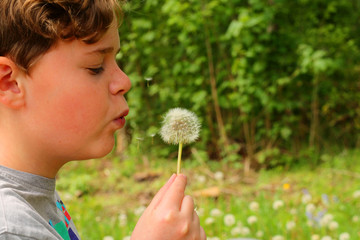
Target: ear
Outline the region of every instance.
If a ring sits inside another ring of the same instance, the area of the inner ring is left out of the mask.
[[[23,72],[13,61],[6,57],[0,56],[0,103],[10,108],[17,109],[23,106],[25,102],[24,101],[24,90],[22,87],[21,77]]]

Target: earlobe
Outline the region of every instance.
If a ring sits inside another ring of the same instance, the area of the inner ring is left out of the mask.
[[[20,76],[21,70],[16,65],[13,61],[6,57],[0,57],[0,103],[10,108],[14,108],[15,109],[19,108],[24,105],[24,92],[21,86]]]

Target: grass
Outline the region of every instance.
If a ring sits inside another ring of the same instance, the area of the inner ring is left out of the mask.
[[[254,173],[247,177],[243,177],[241,171],[217,162],[206,162],[198,163],[184,160],[183,171],[188,177],[187,193],[194,197],[200,219],[209,239],[227,239],[245,237],[268,240],[291,239],[335,240],[360,239],[360,198],[353,195],[360,187],[360,151],[350,151],[334,156],[326,156],[326,162],[314,169],[304,166],[295,167],[287,171],[276,169]],[[107,236],[121,240],[130,235],[143,209],[176,169],[176,162],[163,159],[152,161],[145,161],[130,157],[125,161],[109,157],[104,159],[70,163],[63,168],[58,177],[58,189],[83,239],[103,239]],[[349,239],[344,232],[350,235]]]

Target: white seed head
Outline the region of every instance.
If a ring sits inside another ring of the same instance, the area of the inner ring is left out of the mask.
[[[186,109],[180,108],[174,108],[169,110],[165,116],[163,121],[163,125],[160,131],[160,134],[163,140],[167,143],[176,145],[181,142],[185,144],[193,142],[199,137],[200,125],[199,121],[196,115],[192,112]]]

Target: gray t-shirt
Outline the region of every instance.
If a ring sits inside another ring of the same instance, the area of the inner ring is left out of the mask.
[[[15,170],[0,166],[0,240],[17,239],[45,239],[56,239],[75,240],[80,239],[72,220],[63,203],[55,190],[55,179],[51,179]]]

